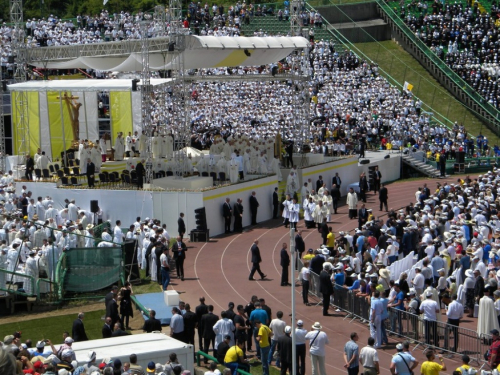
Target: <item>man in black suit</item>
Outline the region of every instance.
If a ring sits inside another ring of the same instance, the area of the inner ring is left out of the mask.
[[[252,281],[256,279],[253,278],[254,275],[257,271],[261,277],[262,281],[267,276],[262,272],[260,268],[260,264],[262,261],[259,248],[258,245],[259,240],[255,240],[251,248],[252,259],[251,260],[252,264],[252,268],[248,279]]]
[[[216,324],[219,319],[217,315],[213,314],[213,305],[208,305],[208,313],[203,315],[200,321],[199,330],[202,334],[203,340],[203,351],[208,354],[210,345],[211,343],[213,350],[213,356],[216,357],[217,353],[215,347],[215,339],[216,335],[212,328]],[[207,363],[207,359],[205,357],[204,362]]]
[[[298,259],[302,259],[302,255],[305,250],[305,244],[304,240],[302,236],[302,230],[299,230],[296,235],[295,238],[295,251],[298,252],[298,256],[296,258],[296,262],[295,266],[297,270],[298,268]]]
[[[273,206],[273,219],[277,219],[278,217],[278,212],[280,201],[279,203],[278,188],[275,188],[273,194],[273,198],[272,202]]]
[[[142,159],[141,161],[137,163],[135,170],[136,170],[137,182],[138,189],[142,189],[143,187],[145,171],[144,162],[145,164],[145,159]]]
[[[26,160],[25,167],[26,167],[25,172],[25,176],[27,180],[32,181],[33,179],[34,162],[33,158],[29,155],[26,156]]]
[[[202,337],[203,332],[200,327],[200,325],[201,319],[203,315],[208,313],[208,307],[205,303],[205,299],[203,296],[199,298],[200,304],[195,309],[195,313],[197,316],[198,336],[199,342],[199,346],[198,346],[200,349],[203,348]]]
[[[365,206],[365,204],[362,204],[362,205],[358,212],[358,229],[361,230],[362,226],[367,222],[368,216],[368,212]]]
[[[340,188],[338,185],[334,184],[332,187],[331,191],[330,193],[332,197],[332,201],[334,210],[334,213],[337,214],[338,204],[341,198]]]
[[[89,157],[87,160],[87,168],[86,173],[88,185],[89,189],[90,188],[94,187],[95,175],[95,165],[91,160]]]
[[[324,182],[323,181],[322,177],[320,174],[319,178],[316,183],[316,192],[318,192],[321,187],[323,187]]]
[[[280,265],[282,268],[281,282],[281,286],[286,286],[290,285],[288,281],[289,277],[290,257],[288,253],[287,247],[287,243],[283,243],[282,248],[280,252]]]
[[[73,322],[72,333],[72,338],[73,338],[75,342],[88,341],[88,338],[86,334],[84,325],[83,321],[84,317],[84,313],[80,312],[78,315],[77,319]]]
[[[251,225],[256,225],[257,223],[256,218],[257,220],[257,210],[259,206],[259,204],[257,200],[255,191],[252,191],[251,195],[249,199],[250,201],[251,221]]]
[[[341,184],[342,182],[340,177],[337,172],[336,174],[335,172],[335,176],[332,179],[332,185],[336,185],[339,190],[340,190]]]
[[[108,338],[112,337],[112,321],[110,317],[106,317],[105,322],[102,328],[102,338]]]
[[[366,194],[368,190],[368,182],[366,176],[367,175],[363,172],[360,177],[359,184],[360,193],[360,197],[365,204],[366,202]]]
[[[227,234],[231,232],[230,230],[231,222],[232,211],[230,203],[230,198],[226,198],[225,202],[223,205],[223,215],[225,223],[225,233]]]
[[[106,315],[111,318],[113,328],[115,325],[115,323],[120,323],[120,319],[118,307],[116,300],[116,296],[113,296],[113,299],[109,302],[107,310],[110,312]]]
[[[287,154],[287,168],[293,167],[293,159],[294,143],[293,141],[289,141],[287,145],[285,146],[285,150]]]
[[[180,281],[184,281],[184,267],[185,253],[187,250],[186,244],[182,242],[182,238],[178,235],[177,240],[173,245],[172,248],[173,259],[175,259],[177,276],[182,280]]]
[[[178,233],[180,238],[182,239],[186,231],[186,228],[184,220],[184,213],[181,212],[179,217],[178,220]]]
[[[130,335],[132,334],[123,330],[122,331],[121,323],[117,322],[118,323],[115,323],[113,332],[111,337],[118,337],[123,336]]]
[[[151,310],[149,315],[149,319],[145,321],[144,325],[143,326],[143,331],[149,333],[153,332],[154,331],[162,331],[161,321],[157,319],[156,318],[156,314],[155,310]]]
[[[378,166],[375,166],[375,169],[373,175],[374,187],[374,193],[375,193],[380,190],[381,182],[382,175],[378,168]]]
[[[320,291],[323,296],[323,316],[327,316],[329,315],[328,311],[330,303],[330,298],[334,291],[333,286],[331,279],[331,272],[332,274],[331,264],[325,263],[323,266],[323,270],[321,271],[319,279],[320,283]]]
[[[238,233],[242,233],[242,224],[243,206],[241,203],[241,199],[237,199],[236,203],[235,203],[233,208],[234,216],[234,232]]]
[[[106,313],[106,317],[108,317],[110,316],[109,311],[109,303],[117,294],[119,289],[117,285],[113,285],[110,292],[105,296],[105,303]]]
[[[388,196],[388,190],[385,184],[382,184],[382,186],[379,191],[380,210],[381,212],[383,207],[385,204],[385,209],[387,213],[388,211],[388,202],[387,204]]]
[[[185,311],[183,315],[184,327],[184,333],[185,343],[195,345],[194,339],[195,335],[195,329],[198,322],[198,318],[196,313],[191,311],[190,304],[186,303],[185,307]]]

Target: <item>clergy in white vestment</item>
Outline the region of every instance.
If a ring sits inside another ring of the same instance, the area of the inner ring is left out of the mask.
[[[315,227],[313,214],[314,214],[315,209],[316,205],[313,200],[313,198],[306,198],[303,205],[304,217],[306,228],[313,228]]]
[[[292,203],[291,198],[289,194],[286,194],[286,198],[283,202],[282,204],[283,206],[282,216],[284,219],[284,223],[287,228],[289,221],[290,217],[290,213],[289,208]]]
[[[480,299],[479,304],[478,318],[477,327],[477,333],[480,338],[482,335],[486,336],[490,335],[490,331],[494,329],[500,330],[497,315],[498,314],[495,309],[494,302],[491,296],[491,292],[492,288],[487,284],[484,291],[484,296]]]
[[[239,175],[238,171],[239,167],[239,162],[234,158],[236,157],[232,157],[230,161],[228,163],[229,174],[229,178],[231,183],[237,183],[238,181]]]
[[[125,154],[126,152],[127,156],[130,156],[130,152],[132,151],[132,136],[131,132],[129,132],[125,139]]]
[[[106,161],[107,150],[107,146],[106,141],[104,135],[99,139],[99,147],[101,155],[101,159],[103,163],[104,162]]]
[[[315,207],[315,210],[313,214],[313,217],[314,221],[317,225],[319,228],[319,225],[323,223],[323,219],[327,217],[328,210],[326,206],[323,205],[323,201],[321,200],[320,199]]]
[[[227,166],[227,162],[225,158],[223,157],[221,157],[217,163],[217,168],[216,166],[217,172],[217,173],[221,173],[222,172],[226,174],[227,177],[228,171]]]
[[[116,225],[113,231],[113,242],[119,244],[123,243],[124,236],[123,232],[121,228],[121,222],[122,221],[118,220],[116,221]]]
[[[95,144],[94,143],[94,148],[93,146],[90,153],[91,155],[91,159],[95,166],[96,171],[100,171],[102,164],[102,160],[101,153],[99,149],[99,145]]]
[[[87,170],[87,162],[90,157],[91,159],[91,151],[88,145],[86,144],[84,144],[84,146],[82,150],[80,152],[80,158],[81,158],[79,162],[80,169],[80,173],[85,174]]]
[[[115,141],[114,150],[114,159],[115,161],[119,161],[123,160],[125,151],[125,146],[124,142],[123,135],[120,131]]]
[[[289,214],[290,218],[289,220],[291,224],[290,225],[294,227],[296,229],[297,224],[299,220],[300,205],[298,204],[296,199],[294,197],[292,200],[292,204],[289,205]]]
[[[156,136],[152,138],[152,148],[153,158],[155,159],[159,159],[161,156],[161,137],[157,136]]]
[[[308,201],[309,197],[308,197],[310,193],[309,187],[307,182],[305,182],[301,189],[301,198],[304,205],[306,202],[306,198]]]
[[[333,207],[333,202],[332,197],[329,193],[329,191],[325,189],[323,197],[323,203],[325,207],[326,207],[328,212],[327,215],[327,221],[329,222],[331,218],[331,214],[334,212]]]
[[[27,276],[31,276],[31,278],[23,278],[23,287],[27,295],[31,295],[35,294],[35,286],[39,277],[38,266],[37,262],[35,258],[36,252],[34,249],[29,252],[29,256],[26,261],[25,268],[25,273]]]
[[[295,192],[299,189],[297,176],[293,170],[292,170],[287,178],[286,194],[293,196]]]
[[[78,218],[78,208],[75,203],[75,201],[73,198],[68,205],[68,220],[75,222]]]

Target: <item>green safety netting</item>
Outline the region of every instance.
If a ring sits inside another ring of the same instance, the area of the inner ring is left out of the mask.
[[[119,281],[122,268],[122,251],[121,247],[98,247],[96,248],[77,248],[66,251],[60,275],[61,280],[58,281],[65,292],[75,292],[82,293],[95,291],[103,289]]]

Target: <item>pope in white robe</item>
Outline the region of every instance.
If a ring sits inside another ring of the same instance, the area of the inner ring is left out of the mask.
[[[115,141],[114,150],[114,159],[115,161],[119,161],[123,160],[124,156],[125,149],[124,140],[122,136],[122,133],[120,132],[117,137]]]
[[[84,147],[80,152],[80,159],[79,163],[80,169],[80,173],[85,174],[87,169],[87,162],[90,157],[91,159],[91,151],[88,145],[84,145]]]
[[[95,166],[96,171],[100,171],[102,164],[102,159],[100,151],[98,149],[99,146],[94,146],[91,150],[91,159]]]
[[[480,338],[482,335],[486,336],[490,335],[490,331],[494,329],[500,330],[497,317],[498,312],[496,312],[493,299],[489,296],[489,292],[485,291],[485,295],[481,298],[479,302],[479,306],[477,328],[477,333]]]
[[[222,156],[217,163],[217,173],[221,173],[222,172],[226,174],[227,176],[228,172],[227,167],[227,163],[225,159]]]

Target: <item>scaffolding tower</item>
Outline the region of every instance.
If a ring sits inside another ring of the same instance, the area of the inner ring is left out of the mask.
[[[25,37],[23,17],[22,0],[10,0],[10,20],[12,25],[11,42],[12,56],[14,60],[15,67],[14,74],[14,82],[17,83],[25,82],[27,74],[27,51],[25,41]],[[16,151],[19,157],[18,162],[24,164],[24,157],[28,154],[30,149],[29,140],[28,105],[28,94],[25,92],[17,92],[12,95],[12,113],[17,115],[15,119],[13,115],[13,129],[15,129],[17,136],[18,147]],[[5,162],[5,131],[2,125],[0,132],[0,157],[4,170]]]

